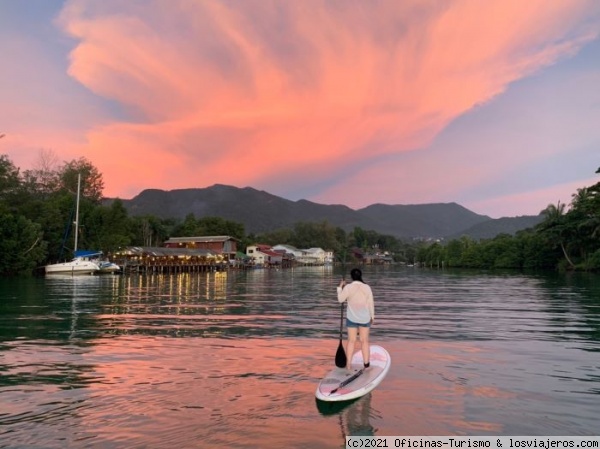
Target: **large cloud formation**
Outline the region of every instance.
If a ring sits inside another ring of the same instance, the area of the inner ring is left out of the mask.
[[[491,170],[471,164],[455,164],[451,182],[434,160],[422,159],[419,170],[398,160],[398,155],[425,151],[453,120],[501,95],[510,84],[572,55],[598,35],[598,8],[593,1],[551,1],[542,0],[487,2],[476,0],[430,1],[277,1],[103,0],[75,0],[67,2],[57,22],[75,42],[67,72],[87,89],[119,106],[119,116],[87,130],[85,152],[109,180],[106,194],[134,194],[147,187],[177,188],[206,186],[216,183],[259,187],[288,197],[296,195],[358,207],[375,202],[420,202],[415,188],[409,198],[401,185],[415,185],[428,173],[428,191],[460,192]]]

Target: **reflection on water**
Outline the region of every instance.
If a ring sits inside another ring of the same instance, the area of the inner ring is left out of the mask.
[[[84,337],[109,334],[145,334],[185,337],[220,337],[224,338],[289,336],[306,337],[323,337],[337,332],[334,290],[338,277],[331,267],[294,270],[252,270],[248,272],[221,272],[172,276],[89,276],[53,278],[38,286],[47,300],[28,310],[39,317],[50,307],[57,326],[64,325],[63,319],[69,319],[71,328],[77,319],[82,320],[77,327]],[[579,276],[580,282],[572,277],[496,276],[485,274],[471,275],[414,271],[373,270],[368,280],[376,290],[378,335],[384,339],[501,340],[534,340],[592,342],[600,342],[599,293],[597,277]],[[22,306],[18,311],[22,318],[27,309]]]
[[[341,402],[327,402],[315,400],[318,411],[324,416],[337,416],[339,420],[341,434],[344,439],[348,436],[371,436],[375,435],[375,429],[371,422],[371,418],[377,419],[380,415],[371,407],[372,392],[360,398],[349,401]]]
[[[597,417],[600,413],[600,280],[593,276],[539,276],[472,274],[395,269],[365,269],[365,278],[373,287],[376,296],[377,318],[371,338],[386,347],[394,360],[387,378],[371,393],[350,403],[325,404],[315,400],[314,393],[319,380],[332,367],[337,346],[339,310],[334,291],[340,275],[330,268],[292,270],[260,270],[169,276],[90,276],[0,280],[0,447],[153,447],[304,447],[319,448],[342,447],[346,435],[597,435]]]

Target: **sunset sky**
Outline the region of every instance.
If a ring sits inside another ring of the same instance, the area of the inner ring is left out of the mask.
[[[106,196],[130,199],[146,188],[174,189],[207,187],[216,184],[253,187],[292,200],[305,199],[324,204],[343,204],[356,209],[375,203],[408,204],[455,202],[490,218],[537,214],[550,203],[569,202],[577,189],[600,181],[595,171],[600,167],[600,2],[596,0],[431,0],[242,0],[0,0],[0,136],[0,154],[6,154],[22,170],[38,167],[42,153],[50,151],[61,162],[86,157],[103,173]]]

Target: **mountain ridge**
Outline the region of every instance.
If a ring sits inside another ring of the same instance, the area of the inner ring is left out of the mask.
[[[247,233],[258,234],[292,226],[299,222],[319,222],[326,221],[347,231],[358,227],[403,239],[441,239],[467,235],[476,238],[491,238],[500,233],[513,234],[542,220],[541,216],[506,217],[495,219],[474,212],[454,202],[404,205],[376,203],[357,210],[341,204],[326,205],[303,199],[293,201],[250,187],[239,188],[222,184],[217,184],[204,188],[191,188],[170,190],[146,189],[130,200],[119,199],[131,216],[153,215],[160,218],[182,219],[191,213],[197,218],[216,216],[243,224]],[[106,198],[104,204],[111,204],[116,198]]]

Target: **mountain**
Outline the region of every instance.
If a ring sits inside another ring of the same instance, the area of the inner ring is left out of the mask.
[[[379,223],[382,230],[377,232],[398,236],[415,237],[428,237],[439,238],[458,233],[473,226],[492,220],[490,217],[479,215],[455,203],[434,203],[436,204],[413,205],[393,205],[375,204],[359,210],[358,212],[373,219]]]
[[[195,189],[185,189],[166,191],[153,189],[145,190],[131,200],[121,200],[130,215],[136,216],[148,214],[163,218],[183,218],[192,212],[197,219],[206,216],[217,216],[244,224],[247,233],[260,233],[291,226],[300,221],[309,222],[326,220],[345,229],[351,229],[356,226],[364,226],[369,230],[378,224],[346,206],[340,205],[327,206],[304,200],[292,201],[248,187],[240,188],[218,184],[211,187]]]
[[[162,218],[173,218],[182,219],[191,213],[197,218],[208,216],[218,216],[222,218],[244,224],[246,232],[257,234],[291,226],[299,222],[319,222],[326,221],[347,231],[357,227],[401,238],[443,238],[454,236],[477,234],[488,236],[492,233],[514,233],[531,225],[537,217],[517,217],[513,219],[492,219],[487,216],[477,214],[455,203],[445,203],[414,205],[396,205],[374,204],[359,210],[355,210],[343,205],[323,205],[306,200],[292,201],[250,187],[240,188],[219,184],[206,188],[195,188],[166,191],[155,189],[145,190],[131,200],[121,200],[128,213],[133,216],[152,215]],[[109,204],[115,199],[107,199],[104,204]]]
[[[477,224],[459,233],[447,236],[448,239],[459,238],[464,234],[476,240],[492,238],[502,233],[514,235],[518,231],[529,228],[532,228],[543,221],[545,215],[533,216],[506,217],[494,219]]]

